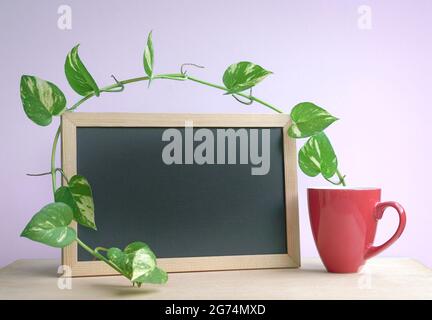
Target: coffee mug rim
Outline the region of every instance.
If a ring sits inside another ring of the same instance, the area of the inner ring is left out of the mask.
[[[308,187],[307,190],[322,190],[329,191],[333,190],[342,191],[378,191],[382,189],[378,187],[351,187],[335,186],[331,187],[325,186],[327,187]]]

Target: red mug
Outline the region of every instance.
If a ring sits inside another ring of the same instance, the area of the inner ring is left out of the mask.
[[[381,189],[377,188],[351,189],[347,188],[340,189],[308,188],[308,202],[310,221],[314,239],[320,256],[328,272],[343,273],[355,273],[363,266],[366,260],[380,253],[392,244],[401,236],[406,224],[406,217],[404,208],[395,201],[381,202]],[[399,225],[395,233],[390,239],[380,246],[373,246],[378,220],[382,218],[384,212],[387,207],[393,207],[399,214]]]

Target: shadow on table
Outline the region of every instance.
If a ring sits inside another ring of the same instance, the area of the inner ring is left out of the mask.
[[[107,292],[107,290],[114,295],[125,298],[129,297],[133,297],[144,296],[149,294],[153,294],[159,291],[157,288],[149,287],[142,286],[141,288],[130,286],[124,286],[116,284],[104,283],[95,283],[91,284],[92,288],[103,291],[103,292]]]

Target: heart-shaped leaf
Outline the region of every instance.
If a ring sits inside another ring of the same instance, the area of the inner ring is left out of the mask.
[[[223,76],[223,82],[229,94],[236,93],[246,90],[254,86],[260,82],[272,72],[264,69],[260,66],[250,62],[244,61],[237,63],[233,64],[228,67]]]
[[[145,71],[149,78],[150,78],[149,83],[153,76],[154,56],[154,52],[152,40],[152,32],[150,32],[148,36],[147,43],[144,53],[143,62],[144,60],[144,67]]]
[[[57,86],[50,82],[34,76],[22,75],[20,83],[20,94],[24,110],[27,116],[35,123],[42,126],[46,126],[51,123],[53,115],[60,115],[66,108],[66,99],[62,91]]]
[[[155,255],[147,244],[143,242],[137,241],[138,242],[133,242],[126,246],[123,252],[128,256],[128,270],[131,274],[130,278],[133,282],[137,279],[142,276],[147,275],[156,267],[156,257]]]
[[[86,68],[81,60],[79,56],[78,51],[79,43],[69,52],[66,58],[65,65],[65,71],[66,77],[71,87],[79,94],[83,96],[89,95],[94,92],[95,96],[99,96],[100,91],[95,81]]]
[[[37,213],[33,217],[22,232],[20,236],[26,237],[34,241],[40,242],[53,247],[63,248],[73,242],[76,238],[76,231],[68,226],[72,221],[73,216],[72,209],[67,205],[63,203],[51,203],[44,207]]]
[[[301,138],[308,137],[323,131],[327,127],[338,119],[330,114],[325,110],[312,103],[308,102],[304,102],[296,105],[292,110],[290,115],[291,117],[292,123],[288,131],[288,135],[293,138]]]
[[[140,241],[136,241],[129,244],[125,247],[123,251],[128,257],[127,263],[128,263],[127,269],[130,274],[130,279],[133,281],[144,275],[146,275],[156,267],[156,256],[147,244]]]
[[[157,267],[155,267],[151,272],[136,279],[133,281],[139,285],[143,283],[159,284],[163,284],[167,282],[168,280],[168,274],[163,270]]]
[[[133,282],[140,278],[140,277],[145,276],[149,274],[153,271],[156,266],[156,261],[153,253],[147,248],[141,248],[133,253],[132,268],[132,272],[131,281]]]
[[[145,249],[146,250],[156,259],[156,257],[150,248],[146,243],[138,241],[128,244],[125,248],[124,251],[126,254],[136,253],[135,252],[141,249]]]
[[[95,218],[94,213],[94,203],[93,199],[92,192],[90,185],[86,178],[80,175],[74,175],[69,181],[68,186],[61,187],[56,191],[55,196],[55,201],[65,203],[72,208],[75,221],[82,225],[96,230]]]
[[[300,149],[298,157],[299,165],[302,171],[307,175],[313,177],[317,176],[320,172],[327,179],[331,178],[336,172],[338,164],[337,157],[329,140],[325,134],[322,132],[309,138],[305,145]]]
[[[128,278],[130,278],[130,274],[129,274],[127,266],[128,262],[128,258],[127,256],[121,249],[113,247],[114,248],[110,248],[107,252],[107,255],[108,259],[118,267],[118,269],[122,271],[122,274]]]
[[[148,245],[142,242],[133,242],[125,247],[123,251],[117,248],[110,248],[107,252],[108,259],[114,264],[123,275],[139,286],[143,283],[151,283],[158,284],[165,283],[169,276],[161,269],[156,266],[156,257]]]

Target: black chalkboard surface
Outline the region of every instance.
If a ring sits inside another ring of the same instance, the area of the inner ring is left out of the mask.
[[[122,249],[132,241],[141,241],[148,243],[157,256],[158,266],[168,272],[299,267],[300,263],[296,170],[297,165],[295,141],[286,134],[291,123],[290,116],[283,114],[205,114],[95,113],[67,112],[62,115],[62,168],[67,178],[79,173],[86,177],[92,186],[95,208],[96,231],[85,228],[73,221],[70,226],[77,230],[78,237],[90,247],[117,247]],[[62,249],[62,264],[71,267],[73,276],[93,276],[118,274],[115,270],[102,261],[95,261],[75,242]]]
[[[132,241],[143,241],[149,244],[159,258],[246,255],[287,254],[283,137],[282,128],[270,128],[270,169],[267,175],[251,175],[251,164],[208,164],[165,164],[161,158],[162,150],[166,144],[161,138],[165,128],[149,127],[77,127],[76,132],[76,158],[77,173],[84,175],[93,187],[97,232],[78,226],[79,237],[90,246],[95,247],[99,245],[122,248]],[[91,256],[79,247],[78,261],[92,260]],[[178,128],[183,134],[185,128]],[[209,128],[214,132],[218,128]]]

